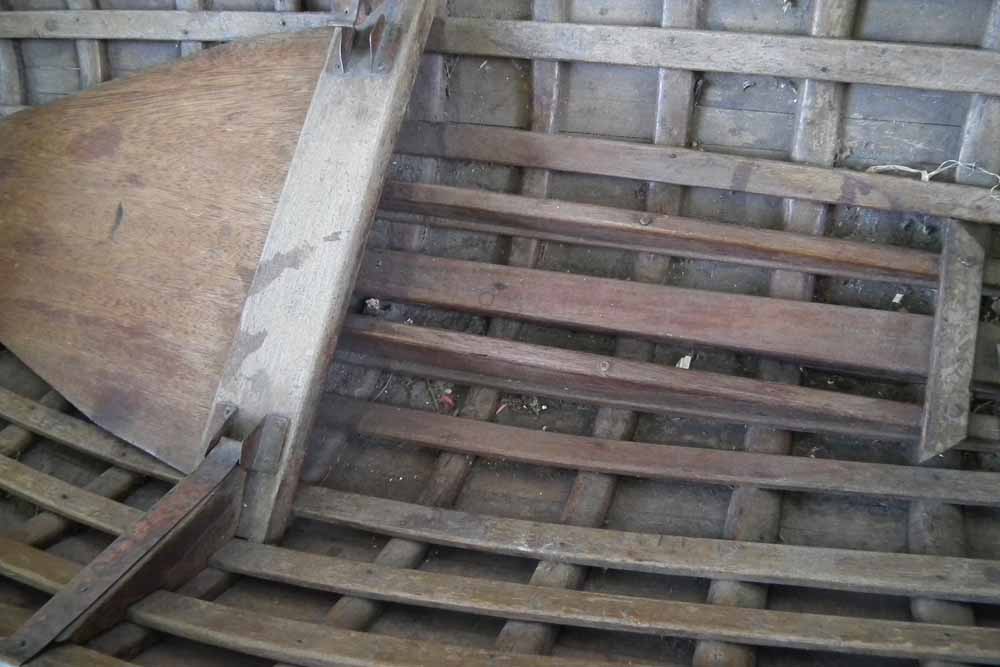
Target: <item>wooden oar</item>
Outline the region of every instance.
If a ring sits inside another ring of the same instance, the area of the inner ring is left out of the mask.
[[[191,471],[204,454],[201,436],[314,89],[331,40],[332,28],[224,45],[192,58],[113,83],[39,109],[17,114],[0,124],[0,340],[96,423],[183,471]]]

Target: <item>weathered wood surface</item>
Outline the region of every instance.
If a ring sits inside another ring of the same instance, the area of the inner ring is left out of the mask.
[[[343,630],[324,625],[274,617],[165,592],[158,592],[132,607],[128,614],[135,623],[199,642],[269,659],[314,667],[339,667],[346,664],[362,667],[424,667],[430,665],[445,667],[613,667],[621,664],[602,661],[516,655],[474,649],[435,642],[401,639],[389,636]]]
[[[658,478],[727,485],[743,484],[786,490],[870,495],[906,499],[932,499],[967,505],[1000,506],[1000,495],[996,494],[1000,473],[936,470],[916,467],[655,444],[536,431],[401,408],[338,398],[323,421],[347,425],[366,436],[492,458],[527,462],[535,464],[654,479]]]
[[[346,73],[338,73],[339,40],[331,39],[329,54],[317,84],[310,88],[311,102],[261,256],[214,400],[239,406],[233,426],[234,437],[245,438],[267,414],[277,414],[290,420],[274,472],[248,475],[249,514],[258,518],[241,526],[241,534],[257,540],[273,539],[283,534],[323,379],[335,347],[368,232],[374,217],[392,148],[406,109],[436,6],[434,0],[412,0],[392,6],[387,37],[390,62],[376,62],[364,48],[353,54]]]
[[[0,454],[16,458],[37,439],[37,434],[14,423],[10,423],[0,431]],[[66,410],[68,403],[55,390],[50,390],[38,398],[38,405],[58,411]],[[4,399],[0,399],[1,405]]]
[[[721,72],[729,72],[954,91],[1000,94],[1000,58],[997,54],[971,49],[799,36],[751,34],[725,31],[570,24],[461,18],[452,18],[438,25],[429,43],[429,49],[451,54],[574,61]]]
[[[719,260],[770,268],[797,269],[819,274],[902,282],[937,286],[938,254],[901,247],[806,235],[800,232],[773,230],[707,221],[675,215],[652,213],[558,200],[546,200],[465,188],[393,181],[387,185],[381,203],[382,210],[391,217],[393,212],[417,213],[429,216],[433,226],[508,235],[524,235],[551,241],[589,244],[673,256]]]
[[[346,24],[345,20],[338,15],[319,12],[259,12],[237,11],[198,12],[165,10],[118,10],[97,11],[41,10],[4,12],[0,19],[0,38],[77,39],[111,39],[177,41],[210,41],[219,42],[253,38],[279,33],[300,31]]]
[[[450,378],[464,384],[493,386],[508,391],[520,391],[646,411],[694,414],[740,422],[780,425],[795,430],[833,432],[893,439],[914,439],[918,435],[921,410],[919,405],[849,395],[726,375],[677,368],[543,346],[386,322],[364,317],[350,317],[345,326],[345,337],[339,355],[352,363],[411,371],[418,376]]]
[[[80,39],[75,42],[80,78],[80,89],[85,90],[111,79],[110,65],[107,55],[106,45],[98,39]],[[75,11],[92,11],[100,9],[96,0],[67,0],[67,9]]]
[[[0,229],[0,340],[99,425],[187,472],[203,457],[200,437],[303,120],[331,33],[321,30],[219,47],[199,57],[156,69],[14,117],[0,126],[4,155],[0,173],[3,225]],[[259,86],[265,70],[269,86]]]
[[[128,667],[132,664],[77,645],[61,645],[53,648],[27,663],[27,667]],[[0,636],[12,634],[24,622],[31,616],[31,611],[26,608],[0,603]]]
[[[0,537],[0,575],[41,591],[52,594],[56,593],[69,583],[81,568],[78,564],[10,539]]]
[[[736,608],[533,586],[389,567],[304,553],[266,545],[232,541],[214,558],[216,563],[243,574],[325,591],[363,595],[399,603],[508,618],[573,625],[581,627],[659,635],[737,640],[752,644],[914,658],[938,658],[1000,664],[1000,630],[991,628],[970,628]]]
[[[402,153],[514,165],[737,191],[896,211],[909,211],[995,224],[1000,223],[1000,201],[993,198],[988,188],[933,182],[841,169],[831,169],[779,161],[639,143],[565,135],[545,135],[513,129],[456,123],[409,122],[403,128],[397,150]]]
[[[824,366],[913,377],[927,375],[933,319],[926,316],[673,287],[449,259],[418,254],[373,250],[368,252],[354,288],[361,297],[377,297],[527,320],[585,330],[628,334],[662,342],[687,343],[749,352]]]
[[[675,576],[707,577],[898,595],[933,590],[936,597],[992,603],[1000,594],[1000,589],[993,579],[996,561],[911,555],[635,533],[588,527],[493,517],[340,492],[318,486],[305,486],[296,497],[296,516],[392,536],[424,541],[444,546],[598,567]]]

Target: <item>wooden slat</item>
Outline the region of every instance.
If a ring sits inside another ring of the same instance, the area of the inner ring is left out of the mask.
[[[792,491],[857,494],[906,499],[931,499],[966,505],[1000,506],[1000,496],[996,491],[1000,482],[1000,473],[936,470],[919,467],[764,454],[613,440],[523,429],[338,397],[323,421],[349,425],[363,435],[422,446],[542,465],[654,479],[669,479],[714,484],[745,484]]]
[[[52,594],[60,590],[71,581],[81,568],[78,564],[16,541],[0,537],[0,575],[44,592]]]
[[[413,667],[417,666],[464,667],[613,667],[613,662],[502,654],[426,641],[415,641],[386,636],[342,630],[322,625],[257,614],[243,609],[197,600],[161,591],[133,606],[128,613],[134,622],[157,630],[203,643],[269,659],[314,667],[339,667],[346,665],[361,667]]]
[[[909,283],[937,287],[938,255],[921,250],[714,222],[684,217],[557,200],[546,200],[474,189],[393,181],[386,186],[381,205],[383,210],[391,219],[393,212],[428,214],[430,224],[441,227],[507,235],[520,234],[553,241],[609,247],[674,256],[725,261],[761,267],[803,270],[818,274]]]
[[[75,43],[79,67],[80,85],[81,90],[89,89],[111,78],[110,65],[104,43],[95,39],[79,39]],[[96,0],[66,0],[68,10],[92,11],[100,9]]]
[[[217,554],[215,561],[236,572],[319,590],[367,596],[398,603],[500,617],[643,634],[724,639],[759,645],[923,659],[943,659],[1000,664],[1000,628],[968,628],[810,614],[756,610],[568,590],[394,568],[303,553],[277,547],[232,541]]]
[[[0,117],[16,112],[27,103],[27,93],[23,73],[23,67],[18,46],[14,41],[7,39],[0,39]],[[0,7],[0,13],[4,13],[4,9]]]
[[[346,361],[475,385],[480,384],[504,389],[658,413],[682,413],[739,422],[783,426],[792,430],[832,432],[891,439],[915,439],[919,433],[920,405],[862,397],[719,374],[673,368],[665,365],[614,359],[606,356],[381,321],[371,318],[351,317],[345,327],[345,339],[337,355]]]
[[[175,5],[178,10],[201,12],[205,11],[207,7],[205,0],[176,0]],[[196,54],[204,48],[204,44],[199,41],[191,41],[189,40],[180,42],[180,47],[181,57],[185,57]]]
[[[84,647],[72,645],[61,645],[48,650],[29,662],[26,667],[130,667],[134,664],[92,650]]]
[[[64,414],[58,411],[4,389],[0,387],[0,417],[36,434],[131,471],[174,483],[182,477],[180,473],[149,455],[116,438],[94,425]]]
[[[16,458],[37,439],[36,434],[15,424],[9,424],[0,431],[0,455]],[[38,403],[43,406],[61,412],[68,408],[68,404],[60,394],[54,390],[50,390],[38,399]]]
[[[141,511],[92,493],[40,472],[28,466],[6,457],[0,457],[0,489],[33,503],[49,511],[59,514],[79,523],[112,535],[120,535],[144,515]]]
[[[50,10],[36,11],[5,11],[0,19],[0,38],[77,39],[108,39],[174,41],[229,41],[285,32],[292,32],[334,25],[346,25],[346,21],[338,15],[319,12],[288,12],[284,13],[231,11],[197,12],[166,10],[113,10],[91,11]]]
[[[709,291],[644,284],[634,282],[372,249],[367,255],[357,279],[356,290],[362,297],[377,297],[540,322],[570,328],[631,335],[664,342],[703,345],[790,359],[812,364],[911,377],[927,375],[933,319],[926,316]]]
[[[895,211],[909,211],[995,224],[1000,223],[1000,202],[992,197],[988,188],[912,180],[907,178],[714,153],[682,148],[564,135],[544,135],[514,129],[454,123],[409,122],[405,125],[396,149],[402,153],[505,164],[746,192]]]
[[[991,603],[1000,598],[1000,587],[995,580],[996,561],[961,558],[936,557],[649,534],[486,516],[340,492],[318,486],[305,486],[296,497],[295,512],[300,517],[403,538],[419,540],[451,547],[595,567],[675,576],[706,577],[907,596],[925,590],[938,597]]]

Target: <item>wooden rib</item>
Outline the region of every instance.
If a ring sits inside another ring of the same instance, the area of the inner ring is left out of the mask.
[[[964,92],[1000,93],[1000,59],[994,54],[972,49],[895,43],[733,32],[571,24],[548,24],[536,22],[453,18],[437,26],[428,45],[431,50],[454,54],[514,58],[551,59],[637,66],[753,74]]]
[[[398,603],[469,613],[632,633],[734,640],[757,645],[912,658],[938,658],[1000,664],[1000,629],[955,627],[847,617],[747,609],[568,590],[394,568],[303,553],[277,547],[232,541],[217,553],[215,561],[236,572],[314,589],[367,596]]]
[[[75,44],[79,66],[80,90],[88,89],[110,79],[110,67],[105,46],[99,39],[78,39]],[[66,0],[67,9],[72,10],[93,11],[101,9],[96,0]]]
[[[11,539],[0,537],[0,575],[41,591],[52,594],[62,589],[82,568],[78,564]]]
[[[995,224],[1000,223],[1000,201],[993,199],[988,188],[933,182],[923,182],[906,178],[841,169],[830,169],[780,161],[721,154],[689,149],[567,135],[544,135],[514,129],[454,123],[409,122],[405,125],[396,149],[403,153],[496,163],[738,191],[895,211],[909,211]]]
[[[372,249],[368,252],[356,282],[356,290],[362,297],[377,297],[528,320],[586,330],[619,333],[670,343],[682,342],[749,352],[824,366],[911,377],[927,375],[933,319],[927,316],[735,294],[644,284],[635,282]]]
[[[782,426],[791,430],[829,432],[889,439],[916,439],[921,409],[919,405],[856,396],[713,373],[677,369],[663,365],[611,358],[606,356],[379,321],[372,318],[352,317],[347,320],[344,340],[338,353],[341,359],[358,365],[379,367],[475,385],[482,384],[513,392],[536,393],[572,400],[657,413],[681,413],[744,423]]]
[[[295,506],[296,515],[308,519],[457,548],[587,566],[673,576],[726,579],[906,596],[922,590],[938,597],[990,603],[1000,599],[1000,588],[995,580],[996,561],[911,555],[625,532],[588,527],[485,516],[335,491],[321,486],[307,486],[299,491]]]
[[[46,438],[134,472],[171,482],[177,482],[183,475],[149,455],[119,440],[94,425],[72,417],[20,396],[0,387],[0,417]]]
[[[129,609],[129,616],[134,622],[159,631],[202,643],[268,659],[315,667],[339,667],[346,664],[358,667],[411,667],[415,665],[433,665],[443,667],[612,667],[614,663],[597,661],[503,654],[425,641],[416,641],[337,629],[329,626],[274,617],[161,591],[153,594]]]
[[[338,397],[329,413],[321,414],[321,419],[337,425],[349,425],[363,435],[432,448],[468,453],[494,459],[505,459],[541,465],[653,479],[666,479],[725,485],[741,484],[793,491],[866,495],[905,499],[933,499],[967,505],[1000,506],[1000,496],[995,492],[1000,482],[1000,474],[988,472],[935,470],[916,467],[654,444],[528,430]]]
[[[768,268],[803,270],[818,274],[937,286],[939,254],[914,249],[736,225],[683,217],[556,200],[544,200],[474,189],[394,181],[388,184],[382,198],[382,211],[392,218],[393,212],[437,216],[430,219],[434,226],[500,234],[523,234],[546,240],[608,247],[674,256],[725,261]]]
[[[82,524],[112,535],[120,535],[144,515],[141,511],[81,489],[6,457],[0,457],[0,489]]]
[[[791,153],[792,161],[830,168],[834,166],[841,143],[841,126],[846,94],[845,86],[833,82],[808,79],[802,83]],[[782,500],[781,493],[757,486],[744,486],[734,490],[730,498],[723,533],[725,538],[758,542],[776,542],[779,536]],[[816,0],[813,6],[810,29],[810,36],[844,39],[850,37],[857,10],[857,0]],[[828,225],[829,207],[816,202],[797,200],[785,200],[783,210],[784,230],[823,237]],[[712,667],[720,663],[732,667],[753,667],[756,663],[755,650],[749,646],[708,641],[699,643],[694,651],[693,667]],[[755,584],[717,580],[710,585],[707,601],[719,605],[763,608],[767,607],[767,587]],[[749,425],[744,438],[745,451],[752,454],[791,456],[793,447],[793,433]],[[813,275],[782,270],[773,272],[770,278],[769,291],[772,297],[812,302],[815,282]],[[799,385],[801,373],[797,366],[763,359],[760,370],[762,379]]]
[[[229,41],[285,32],[292,32],[334,25],[349,25],[348,21],[337,15],[318,12],[305,12],[213,11],[195,12],[168,10],[36,11],[5,11],[0,19],[0,38],[73,39],[112,39],[166,41]]]
[[[33,660],[27,663],[27,667],[128,667],[132,664],[86,648],[74,645],[62,645],[49,650]],[[32,614],[31,610],[17,606],[0,603],[0,636],[12,634],[19,626],[30,618]]]
[[[0,455],[16,457],[35,441],[36,434],[15,424],[9,424],[0,431]],[[56,390],[50,390],[38,400],[40,405],[61,412],[68,407],[68,403]]]

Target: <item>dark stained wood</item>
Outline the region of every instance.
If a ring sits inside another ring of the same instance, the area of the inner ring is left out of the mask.
[[[28,663],[27,667],[127,667],[131,664],[89,649],[74,645],[63,645],[52,648]],[[0,636],[12,634],[24,622],[31,616],[31,610],[6,604],[0,603]]]
[[[80,565],[41,550],[7,538],[0,538],[0,575],[45,592],[53,594],[65,587],[81,569]]]
[[[28,113],[18,114],[0,125],[0,142],[5,146],[0,178],[3,221],[0,237],[0,340],[100,426],[188,473],[204,455],[200,437],[305,115],[312,87],[321,68],[330,31],[320,30],[220,47],[193,58],[101,86]],[[258,85],[265,71],[268,86]]]
[[[382,208],[391,218],[392,212],[411,213],[433,216],[427,220],[438,227],[511,235],[519,234],[552,241],[602,246],[683,257],[711,259],[764,267],[806,270],[813,273],[937,286],[938,255],[920,250],[729,224],[672,215],[651,213],[557,200],[546,200],[474,189],[393,181],[386,186],[381,203]]]
[[[1000,201],[993,199],[988,188],[912,180],[907,178],[839,169],[834,169],[681,148],[567,135],[544,135],[514,129],[455,123],[414,122],[404,125],[396,150],[402,153],[504,164],[746,192],[887,210],[909,211],[995,224],[1000,223]]]
[[[936,658],[1000,664],[1000,629],[958,627],[737,608],[550,588],[395,568],[304,553],[267,545],[232,542],[217,555],[216,562],[243,574],[319,590],[368,596],[398,603],[509,618],[646,634],[736,640],[751,644],[825,650],[847,653],[931,659]]]
[[[826,366],[906,376],[927,375],[933,320],[926,316],[681,288],[521,268],[381,250],[369,250],[356,282],[356,292],[363,297],[378,297],[541,322],[576,329],[628,334],[664,342],[687,343],[739,350]]]
[[[460,333],[392,323],[364,317],[350,317],[345,327],[345,336],[339,355],[346,361],[409,372],[419,376],[442,377],[470,385],[487,385],[510,391],[536,393],[651,412],[693,414],[733,421],[785,426],[793,430],[824,431],[893,439],[916,439],[921,410],[918,405],[850,395],[634,361]]]
[[[991,603],[1000,596],[1000,588],[994,580],[996,561],[910,555],[634,533],[579,526],[493,517],[340,492],[318,486],[305,486],[297,496],[295,510],[297,516],[392,536],[424,541],[445,546],[596,567],[678,576],[707,577],[900,595],[932,590],[931,596]]]
[[[905,499],[930,499],[966,505],[1000,506],[1000,495],[996,494],[1000,473],[936,470],[915,467],[654,444],[536,431],[365,402],[338,397],[328,413],[323,414],[324,421],[348,425],[365,436],[493,458],[651,479],[669,479],[716,484],[743,484],[794,491],[872,495]]]

